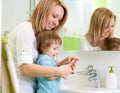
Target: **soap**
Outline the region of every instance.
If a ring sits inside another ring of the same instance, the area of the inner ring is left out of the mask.
[[[109,66],[110,70],[105,79],[105,85],[107,89],[117,89],[118,85],[118,81],[116,76],[113,70],[113,67],[111,66]]]

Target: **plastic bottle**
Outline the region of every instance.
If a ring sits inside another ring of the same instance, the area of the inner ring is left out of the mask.
[[[111,66],[109,66],[110,69],[108,75],[107,74],[105,82],[106,88],[111,89],[117,89],[118,85],[118,83],[116,75],[114,73],[113,67]]]

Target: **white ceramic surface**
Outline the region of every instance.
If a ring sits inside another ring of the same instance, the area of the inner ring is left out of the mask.
[[[61,93],[120,93],[120,90],[113,90],[102,88],[86,88],[88,87],[84,88],[86,87],[82,88],[77,86],[67,85],[62,85],[61,88]]]

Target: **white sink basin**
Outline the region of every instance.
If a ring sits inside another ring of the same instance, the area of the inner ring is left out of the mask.
[[[120,93],[120,90],[113,90],[102,88],[81,88],[77,86],[67,85],[62,85],[61,88],[61,92],[59,93]]]

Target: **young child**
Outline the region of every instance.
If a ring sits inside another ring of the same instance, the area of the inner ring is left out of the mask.
[[[104,50],[113,51],[120,51],[120,38],[113,37],[113,38],[106,39],[105,43],[106,45],[106,49]]]
[[[38,43],[37,47],[39,54],[39,55],[36,62],[38,62],[36,63],[44,66],[49,66],[56,67],[59,65],[56,62],[55,58],[57,54],[58,50],[58,49],[62,43],[62,41],[60,37],[53,31],[41,31],[37,36],[37,45]],[[38,86],[37,93],[60,93],[60,77],[48,77],[50,78],[42,77],[37,77],[37,81],[38,85],[37,83]],[[74,66],[74,63],[73,64]]]

